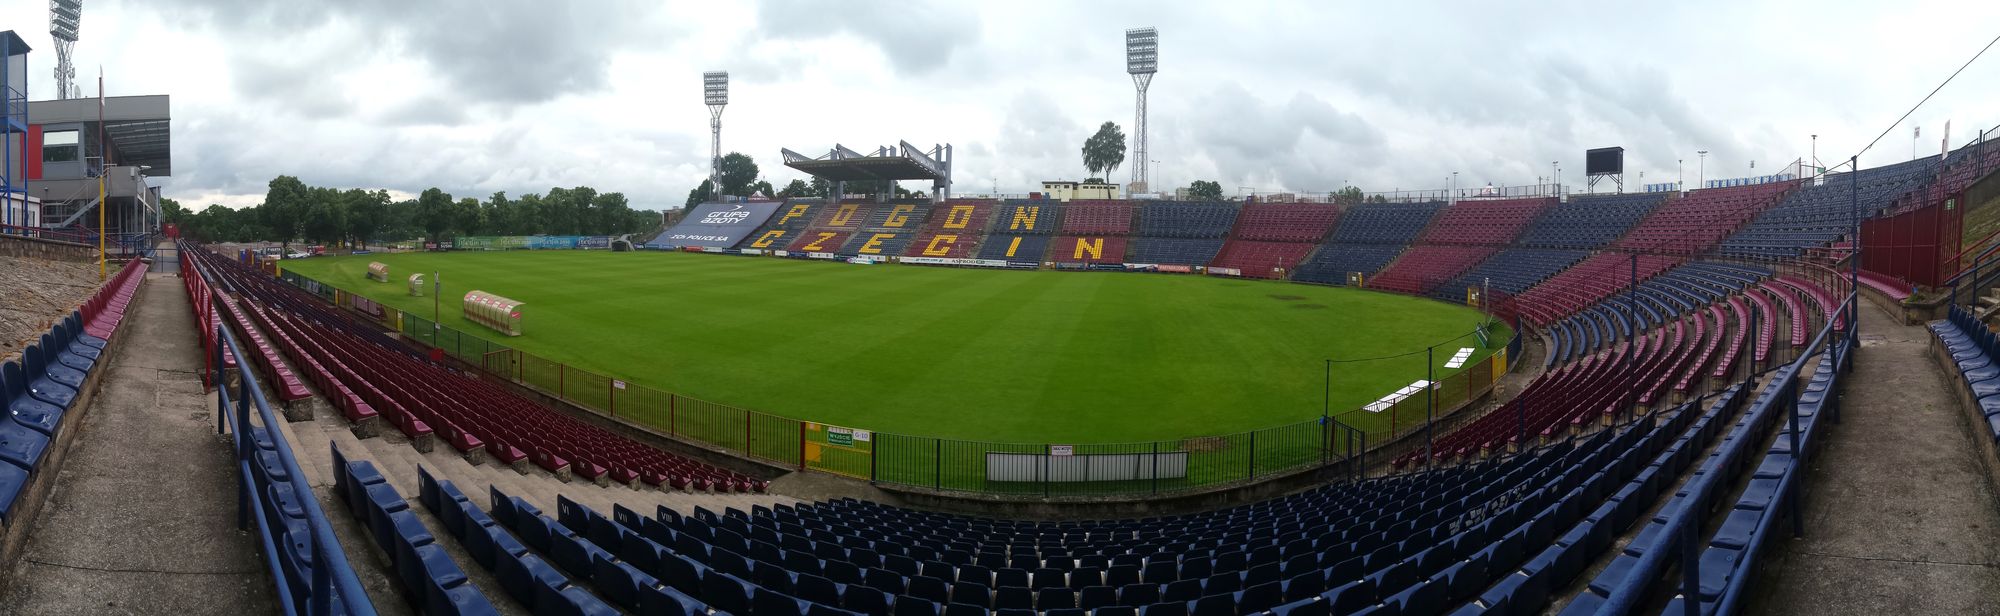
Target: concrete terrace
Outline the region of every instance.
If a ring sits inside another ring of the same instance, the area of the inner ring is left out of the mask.
[[[1804,484],[1805,537],[1790,540],[1787,522],[1774,542],[1746,614],[2000,614],[2000,500],[1987,480],[1973,438],[1983,438],[1984,426],[1969,425],[1949,388],[1957,385],[1929,359],[1930,333],[1922,326],[1901,326],[1871,306],[1862,307],[1862,349],[1856,356],[1853,386],[1845,388],[1842,423],[1833,427]]]
[[[33,522],[31,538],[0,593],[0,614],[230,614],[275,612],[278,602],[254,533],[236,531],[236,477],[227,437],[216,434],[213,397],[205,395],[198,377],[201,359],[188,299],[174,274],[150,274],[125,326],[130,328],[110,355],[107,377],[88,410],[47,504]]]

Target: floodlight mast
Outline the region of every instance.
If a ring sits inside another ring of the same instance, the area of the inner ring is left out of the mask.
[[[721,193],[720,180],[720,142],[721,118],[724,108],[728,102],[728,73],[724,71],[703,72],[704,101],[711,114],[712,139],[711,148],[711,171],[710,178],[712,199]]]
[[[50,34],[56,46],[57,62],[54,72],[58,101],[76,97],[79,93],[75,91],[74,78],[73,49],[79,35],[82,12],[82,0],[50,0]]]
[[[1151,81],[1158,68],[1158,37],[1156,28],[1146,27],[1126,30],[1125,34],[1128,70],[1136,89],[1136,104],[1133,139],[1133,170],[1128,192],[1148,191],[1149,159],[1147,144],[1147,92]]]

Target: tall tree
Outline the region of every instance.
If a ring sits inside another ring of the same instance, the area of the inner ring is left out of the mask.
[[[339,193],[332,188],[315,188],[310,189],[308,203],[300,218],[301,231],[306,239],[319,244],[328,244],[337,243],[347,233],[346,206]]]
[[[705,179],[699,186],[691,190],[685,203],[684,207],[691,208],[702,203],[711,201],[713,196],[713,183]]]
[[[1362,190],[1358,187],[1348,186],[1334,193],[1333,197],[1335,202],[1340,204],[1351,205],[1361,203],[1364,197]]]
[[[751,185],[746,191],[746,196],[759,195],[759,194],[767,196],[774,195],[776,191],[768,181],[760,179]]]
[[[1217,181],[1194,180],[1188,188],[1188,194],[1190,198],[1201,200],[1220,200],[1223,195],[1222,188]]]
[[[175,200],[170,198],[162,197],[159,201],[162,222],[168,224],[177,224],[182,222],[188,217],[188,212]]]
[[[749,156],[736,152],[731,152],[720,159],[720,173],[721,195],[745,195],[755,182],[759,174],[759,168]]]
[[[452,226],[458,230],[460,235],[472,236],[482,234],[484,226],[480,204],[476,198],[466,197],[455,202],[451,208],[451,216]]]
[[[1100,171],[1107,175],[1124,162],[1126,150],[1125,135],[1116,123],[1107,121],[1101,125],[1097,132],[1086,140],[1082,149],[1082,154],[1084,165],[1091,175],[1100,177]]]
[[[289,254],[289,242],[299,236],[303,214],[311,202],[310,189],[296,177],[282,175],[270,181],[264,203],[257,208],[257,216],[265,228],[280,242],[283,249]]]
[[[452,196],[435,187],[431,187],[422,192],[416,202],[416,221],[424,230],[429,241],[440,241],[445,232],[452,227]]]
[[[347,225],[347,232],[358,248],[366,248],[369,241],[382,231],[387,220],[390,198],[387,192],[382,190],[371,192],[359,189],[351,189],[342,193],[342,200],[346,203]]]
[[[793,179],[782,189],[775,196],[782,199],[807,196],[811,194],[812,189],[805,181],[798,179]]]
[[[592,203],[593,218],[589,226],[581,230],[582,235],[613,235],[633,232],[631,211],[625,195],[618,192],[597,194]]]

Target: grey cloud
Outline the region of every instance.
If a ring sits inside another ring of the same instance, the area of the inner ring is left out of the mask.
[[[867,41],[879,48],[898,71],[913,74],[931,73],[949,64],[960,47],[974,46],[980,42],[979,16],[961,4],[940,2],[903,2],[888,0],[858,0],[846,2],[818,2],[811,0],[765,0],[758,12],[759,28],[770,35],[794,39],[807,39],[835,33],[845,33]]]
[[[1261,186],[1309,190],[1332,190],[1356,171],[1377,166],[1387,146],[1383,132],[1355,113],[1336,108],[1333,104],[1305,92],[1296,92],[1284,103],[1269,103],[1234,83],[1225,83],[1197,99],[1186,120],[1188,141],[1205,150],[1224,182],[1251,182]]]
[[[171,22],[208,30],[220,36],[238,37],[227,46],[238,92],[247,97],[276,100],[305,115],[324,116],[341,110],[327,101],[328,75],[350,68],[405,55],[429,66],[440,82],[428,87],[462,105],[514,105],[539,103],[567,95],[587,94],[604,89],[609,82],[608,59],[619,48],[643,41],[654,44],[675,38],[681,29],[652,19],[653,6],[633,0],[580,3],[516,0],[413,2],[366,0],[351,2],[248,2],[236,0],[182,0],[159,9]],[[297,42],[329,28],[350,28],[365,37],[334,49],[313,50]],[[413,107],[414,117],[395,121],[423,123],[457,119]],[[255,35],[270,32],[285,33],[276,37]]]

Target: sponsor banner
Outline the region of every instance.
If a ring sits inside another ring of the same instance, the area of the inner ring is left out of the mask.
[[[527,238],[529,248],[538,250],[553,249],[574,249],[578,247],[581,236],[531,236]]]
[[[723,248],[733,247],[765,223],[781,204],[780,202],[755,202],[751,203],[708,203],[699,205],[671,229],[654,240],[651,244]]]
[[[577,247],[581,249],[609,249],[611,244],[612,238],[609,236],[586,236],[579,239]]]
[[[852,264],[856,264],[867,265],[877,263],[876,258],[864,256],[847,257],[846,262]]]
[[[721,253],[725,252],[725,249],[721,247],[708,246],[699,247],[699,252],[712,253]]]
[[[750,256],[757,256],[765,254],[765,251],[761,249],[740,249],[739,254]]]
[[[1159,272],[1175,273],[1193,273],[1193,267],[1186,265],[1161,265],[1157,268]]]
[[[957,258],[918,257],[901,257],[900,261],[904,263],[935,265],[965,266],[972,267],[1008,267],[1009,263],[1004,260]]]
[[[1074,454],[1074,445],[1049,445],[1049,455],[1056,456],[1069,456]]]
[[[826,259],[830,260],[836,258],[835,253],[825,252],[812,252],[807,253],[807,257],[813,259]]]
[[[689,252],[696,253],[703,252],[703,248],[696,246],[683,246],[678,249],[685,252]]]
[[[1206,271],[1212,275],[1235,276],[1242,276],[1242,271],[1237,268],[1209,267]]]
[[[356,250],[351,252],[351,254],[356,255],[361,255],[372,254],[372,250],[367,250]]]
[[[1123,265],[1124,269],[1132,271],[1157,271],[1160,266],[1156,264],[1138,263],[1127,263]]]
[[[826,440],[828,445],[853,447],[858,442],[868,442],[872,441],[872,435],[869,431],[828,425],[825,428]]]
[[[775,256],[781,257],[785,257],[790,256],[789,251],[785,250],[776,250],[771,252]]]

